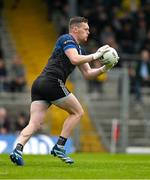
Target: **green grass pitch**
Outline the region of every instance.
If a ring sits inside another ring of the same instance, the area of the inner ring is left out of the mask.
[[[112,154],[90,153],[75,153],[70,156],[75,160],[75,164],[71,165],[66,164],[59,159],[50,155],[24,155],[25,166],[21,167],[16,166],[10,162],[8,155],[0,155],[0,179],[150,179],[150,155],[136,155],[118,154],[116,155]]]

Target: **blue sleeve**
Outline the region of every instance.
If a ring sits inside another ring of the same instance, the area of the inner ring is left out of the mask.
[[[66,35],[62,36],[62,38],[60,40],[61,46],[63,49],[65,51],[70,48],[76,48],[77,49],[75,41],[68,35]]]

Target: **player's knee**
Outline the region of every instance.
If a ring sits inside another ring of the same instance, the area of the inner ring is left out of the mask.
[[[78,120],[79,120],[83,117],[84,113],[84,110],[82,109],[80,109],[76,114]]]
[[[82,118],[84,114],[84,110],[82,108],[80,111],[80,118]]]

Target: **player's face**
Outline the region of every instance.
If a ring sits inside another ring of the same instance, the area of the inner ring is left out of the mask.
[[[78,38],[80,42],[86,42],[88,38],[89,34],[89,27],[87,23],[81,23],[79,27],[78,28]]]

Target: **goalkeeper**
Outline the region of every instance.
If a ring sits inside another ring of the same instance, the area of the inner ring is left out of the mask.
[[[57,142],[51,151],[51,154],[59,158],[66,163],[70,164],[74,162],[71,158],[67,156],[64,147],[68,137],[70,136],[72,131],[83,115],[83,110],[81,105],[76,97],[66,88],[65,84],[66,80],[69,75],[75,68],[77,66],[80,70],[83,75],[86,79],[90,79],[94,78],[107,71],[114,66],[118,62],[112,62],[108,60],[101,58],[105,52],[109,50],[109,46],[106,45],[98,49],[98,51],[92,54],[86,55],[80,45],[81,44],[86,42],[88,38],[89,34],[89,28],[87,19],[83,17],[75,17],[70,19],[69,26],[69,33],[64,35],[60,36],[57,41],[53,52],[49,59],[47,64],[41,73],[36,79],[33,83],[31,93],[31,97],[32,101],[30,109],[30,119],[29,123],[22,131],[19,136],[17,140],[17,144],[15,148],[10,155],[10,158],[13,163],[20,166],[24,165],[22,154],[24,146],[33,134],[38,130],[39,130],[44,122],[44,118],[47,110],[51,104],[53,104],[69,113],[68,117],[64,122],[60,135]],[[98,62],[100,67],[90,68],[89,62],[93,61],[93,60]]]

